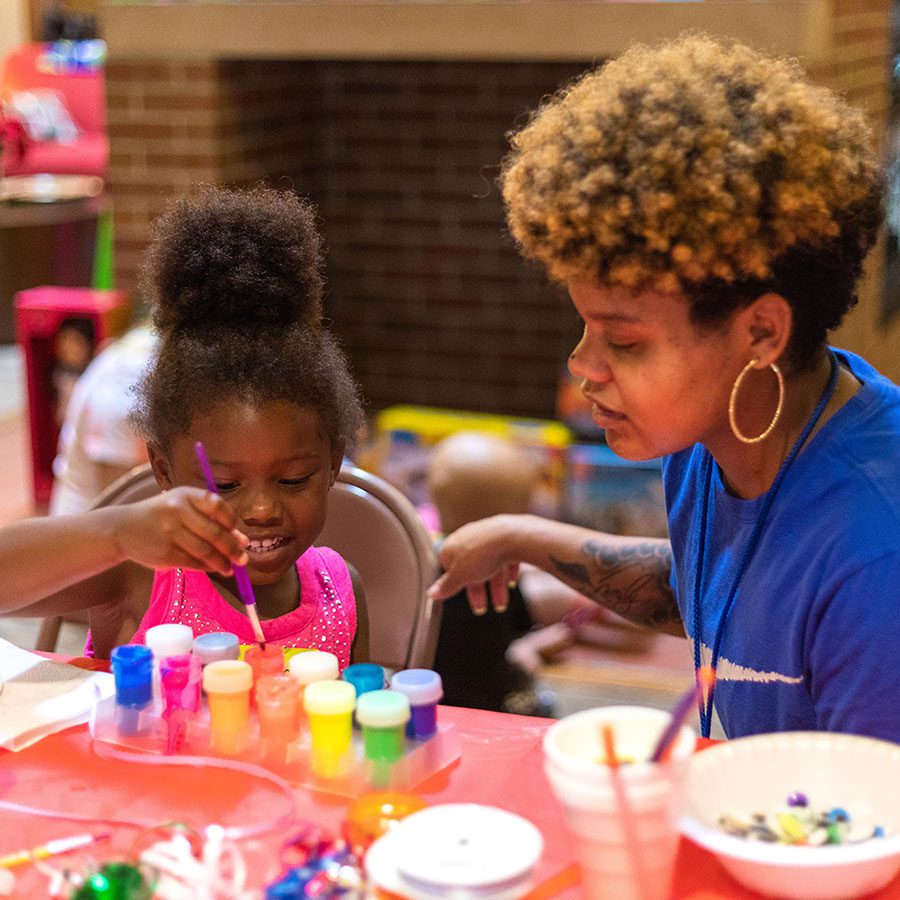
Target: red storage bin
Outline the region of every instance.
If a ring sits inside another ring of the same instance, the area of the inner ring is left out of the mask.
[[[123,291],[102,291],[85,288],[45,286],[17,292],[15,297],[16,338],[25,355],[35,504],[41,508],[49,502],[53,478],[52,465],[56,453],[59,431],[57,416],[58,399],[54,384],[58,385],[61,366],[57,357],[57,347],[62,325],[71,342],[90,344],[89,357],[106,340],[121,335],[130,324],[131,310],[128,294]]]

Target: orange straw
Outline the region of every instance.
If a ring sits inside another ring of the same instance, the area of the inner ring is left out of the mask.
[[[647,888],[647,875],[642,852],[637,833],[637,827],[622,777],[619,758],[616,751],[614,730],[610,723],[604,723],[601,727],[606,760],[611,770],[611,780],[619,810],[629,858],[641,898],[649,895]]]
[[[612,768],[617,769],[619,765],[619,760],[615,748],[615,739],[613,729],[611,723],[605,723],[601,725],[602,734],[602,738],[606,760],[606,764]]]

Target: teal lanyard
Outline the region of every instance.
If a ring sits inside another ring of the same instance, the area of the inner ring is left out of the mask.
[[[721,644],[728,618],[733,608],[739,586],[757,548],[770,509],[787,470],[801,449],[835,392],[839,367],[838,362],[833,352],[829,351],[831,370],[829,380],[817,405],[789,453],[781,465],[765,498],[746,545],[716,628],[712,648],[711,668],[715,671],[718,663]],[[711,489],[713,457],[704,449],[702,478],[704,482],[703,499],[699,532],[698,569],[694,590],[692,617],[695,675],[701,666],[702,627],[701,616],[702,583],[704,571],[707,540],[708,516]],[[698,702],[702,737],[708,738],[710,734],[715,684],[708,691],[705,702],[701,694]]]

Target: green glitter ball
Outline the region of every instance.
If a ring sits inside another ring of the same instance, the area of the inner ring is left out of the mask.
[[[95,873],[71,896],[71,900],[151,900],[154,888],[148,883],[139,869],[127,863],[108,863]]]

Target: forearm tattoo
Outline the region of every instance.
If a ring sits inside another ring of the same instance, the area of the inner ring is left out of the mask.
[[[589,539],[582,548],[586,561],[566,561],[550,556],[556,574],[581,592],[632,622],[653,628],[661,628],[681,621],[679,611],[669,583],[671,564],[671,551],[668,543],[653,541],[617,546],[604,545]]]

